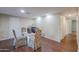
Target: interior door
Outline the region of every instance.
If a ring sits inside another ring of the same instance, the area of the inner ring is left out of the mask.
[[[76,32],[76,20],[72,20],[72,32]]]

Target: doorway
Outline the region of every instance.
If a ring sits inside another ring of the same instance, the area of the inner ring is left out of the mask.
[[[71,25],[72,29],[72,34],[73,32],[76,33],[76,20],[72,20],[72,27]]]

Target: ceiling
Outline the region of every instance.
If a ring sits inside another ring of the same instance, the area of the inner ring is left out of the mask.
[[[66,7],[0,7],[0,13],[2,14],[6,14],[14,16],[27,17],[32,17],[44,15],[50,13],[58,13],[63,11],[67,9]],[[25,10],[25,13],[21,13],[20,11],[21,9]]]

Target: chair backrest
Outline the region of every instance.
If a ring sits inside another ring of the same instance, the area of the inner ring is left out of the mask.
[[[16,39],[17,39],[16,35],[15,30],[13,30],[13,34]]]

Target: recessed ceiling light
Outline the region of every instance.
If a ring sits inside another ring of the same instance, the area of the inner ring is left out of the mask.
[[[41,19],[41,17],[37,17],[37,19]]]
[[[42,18],[43,17],[37,17],[37,19],[39,22]]]
[[[50,14],[46,14],[46,18],[51,18],[53,16]]]
[[[25,13],[25,12],[22,8],[20,11],[21,13]]]
[[[70,13],[68,16],[72,16]]]

